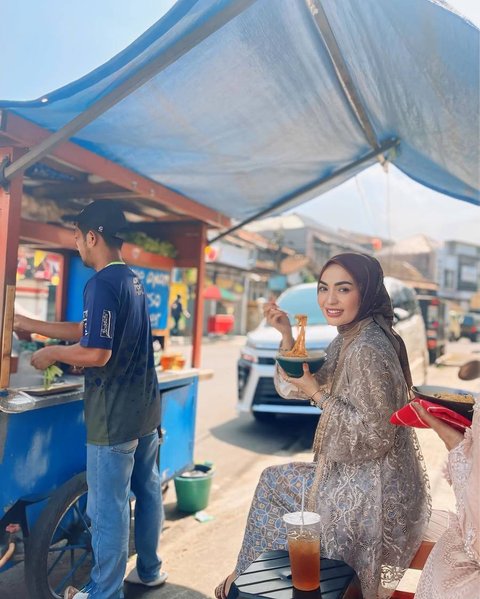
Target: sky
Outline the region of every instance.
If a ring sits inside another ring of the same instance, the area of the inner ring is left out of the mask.
[[[83,0],[79,2],[67,2],[63,0],[24,0],[16,2],[3,2],[1,12],[2,32],[0,36],[0,100],[32,100],[75,80],[107,61],[133,41],[155,22],[174,4],[174,0]],[[296,212],[305,214],[332,228],[340,228],[396,240],[422,233],[441,241],[452,239],[480,244],[480,208],[435,192],[416,183],[390,165],[387,175],[379,165],[374,166],[335,189],[296,208]],[[480,0],[451,0],[449,4],[480,28]]]

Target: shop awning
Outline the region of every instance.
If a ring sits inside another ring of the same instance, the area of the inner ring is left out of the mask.
[[[239,296],[231,291],[218,286],[213,284],[208,286],[204,289],[203,295],[204,299],[218,301],[222,300],[231,301],[237,301],[239,298]]]
[[[226,289],[221,288],[220,290],[222,299],[226,301],[230,301],[233,302],[238,300],[239,296],[231,291]]]
[[[479,30],[435,0],[321,0],[180,0],[164,17],[124,51],[88,75],[33,102],[0,102],[0,107],[55,133],[76,119],[63,133],[77,144],[240,221],[271,210],[289,208],[335,186],[377,161],[387,158],[413,179],[437,191],[479,205]]]

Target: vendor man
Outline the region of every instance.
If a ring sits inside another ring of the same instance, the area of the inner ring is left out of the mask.
[[[89,585],[81,591],[69,586],[65,591],[64,599],[121,599],[128,553],[130,488],[136,496],[135,517],[136,568],[126,577],[128,582],[150,586],[159,586],[165,582],[167,574],[161,571],[161,561],[157,549],[163,518],[161,486],[157,463],[160,416],[160,399],[154,366],[151,331],[145,292],[138,278],[121,259],[122,234],[127,228],[127,221],[118,206],[109,201],[95,201],[76,216],[64,218],[75,222],[74,238],[83,263],[97,271],[85,285],[83,303],[83,321],[79,323],[39,321],[16,315],[14,327],[17,332],[35,332],[52,338],[77,342],[67,346],[48,346],[34,353],[31,362],[38,369],[44,369],[58,361],[72,365],[85,367],[85,388],[84,401],[87,436],[87,472],[88,494],[87,512],[91,520],[92,546],[94,554],[94,564]]]

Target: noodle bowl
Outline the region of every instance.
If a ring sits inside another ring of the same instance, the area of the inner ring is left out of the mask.
[[[413,386],[412,390],[415,396],[448,408],[471,420],[473,416],[473,406],[475,402],[473,394],[467,390],[429,385],[423,385],[419,386]]]
[[[307,316],[302,314],[295,315],[299,329],[299,333],[295,343],[291,350],[281,352],[277,355],[276,360],[288,375],[295,378],[303,377],[303,364],[307,362],[311,373],[315,373],[324,363],[326,355],[324,351],[317,351],[307,352],[305,344],[305,329],[307,322]]]

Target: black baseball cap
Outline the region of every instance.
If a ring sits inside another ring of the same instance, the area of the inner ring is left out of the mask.
[[[106,200],[107,201],[94,201],[86,206],[81,212],[75,215],[65,215],[61,218],[65,221],[70,222],[83,228],[87,227],[91,230],[99,233],[103,236],[112,238],[123,239],[129,228],[129,224],[121,208],[114,202]]]

